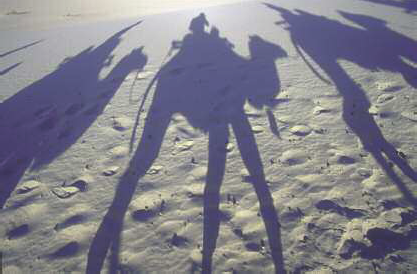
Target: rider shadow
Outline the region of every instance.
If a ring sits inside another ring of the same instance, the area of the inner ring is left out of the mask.
[[[233,45],[225,39],[219,37],[217,28],[212,28],[210,34],[204,30],[208,23],[203,13],[191,21],[190,28],[191,32],[181,40],[172,43],[179,50],[159,71],[150,85],[156,84],[155,92],[149,109],[141,138],[134,154],[117,187],[114,199],[103,220],[90,247],[87,269],[87,273],[98,273],[102,268],[107,251],[111,248],[110,259],[110,272],[118,270],[119,261],[120,235],[122,231],[124,217],[138,182],[145,174],[157,157],[173,114],[178,113],[182,114],[191,126],[208,134],[208,168],[204,193],[204,219],[202,261],[203,273],[211,273],[212,256],[216,246],[220,223],[220,188],[225,172],[227,145],[229,141],[229,126],[232,128],[244,163],[250,174],[252,183],[259,200],[261,214],[266,228],[273,261],[277,273],[284,273],[284,269],[278,217],[271,194],[266,182],[262,163],[253,132],[244,110],[245,101],[257,108],[273,105],[281,84],[275,66],[275,60],[287,56],[286,52],[278,46],[268,42],[257,36],[250,36],[249,46],[251,57],[247,59],[240,56],[233,51]]]
[[[135,49],[121,59],[112,69],[104,79],[99,78],[101,70],[110,64],[112,58],[111,53],[119,45],[122,35],[140,23],[140,21],[110,36],[104,43],[94,48],[90,47],[75,56],[65,59],[56,70],[21,90],[0,104],[0,180],[1,184],[0,193],[0,208],[4,207],[8,199],[27,170],[36,170],[50,163],[65,151],[79,139],[103,111],[128,74],[137,69],[143,69],[148,59],[142,52],[142,48]],[[40,42],[39,41],[9,52],[4,55],[23,49]]]
[[[374,71],[379,69],[402,74],[403,78],[412,86],[417,87],[417,69],[406,63],[402,58],[406,58],[417,63],[417,42],[401,34],[389,29],[382,20],[363,15],[340,12],[345,18],[363,27],[363,29],[354,27],[300,10],[294,12],[269,4],[265,4],[270,8],[279,12],[287,25],[293,44],[298,52],[317,76],[328,83],[305,59],[302,52],[306,53],[321,68],[334,84],[343,98],[343,119],[360,140],[365,150],[369,152],[406,198],[412,205],[417,206],[417,201],[411,192],[394,171],[389,161],[393,163],[406,175],[413,181],[417,181],[417,174],[395,148],[395,147],[386,140],[373,117],[369,112],[370,103],[364,91],[346,72],[338,62],[339,59],[347,60],[360,66]]]

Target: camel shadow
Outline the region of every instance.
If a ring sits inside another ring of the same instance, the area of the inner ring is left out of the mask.
[[[104,79],[99,79],[99,73],[105,66],[110,65],[112,51],[119,45],[122,35],[140,23],[140,21],[116,33],[96,48],[90,47],[61,63],[57,69],[44,77],[21,90],[0,104],[0,180],[1,184],[0,193],[0,208],[3,208],[26,170],[35,170],[50,163],[75,143],[91,125],[103,111],[128,74],[134,70],[143,68],[147,61],[147,57],[142,52],[142,48],[136,49],[121,59]],[[40,42],[38,41],[6,53],[4,55],[26,48]]]
[[[406,63],[402,58],[406,58],[417,63],[417,42],[388,28],[384,21],[368,16],[343,12],[339,12],[342,16],[363,28],[354,27],[300,10],[293,12],[271,4],[264,4],[268,7],[278,12],[287,25],[287,29],[290,33],[291,39],[297,51],[303,58],[303,51],[324,71],[326,75],[336,87],[343,99],[343,119],[360,140],[365,150],[369,152],[406,198],[413,206],[417,206],[417,201],[400,177],[395,173],[389,161],[393,163],[407,176],[413,181],[417,182],[417,174],[389,141],[386,140],[373,117],[369,112],[370,103],[364,91],[346,72],[338,62],[338,60],[347,60],[367,69],[374,70],[379,69],[399,73],[413,87],[417,87],[417,69]],[[324,78],[317,71],[313,72],[323,80]],[[310,68],[314,70],[310,64],[306,61]]]
[[[219,209],[220,197],[220,189],[224,176],[226,163],[227,145],[229,141],[229,126],[232,128],[244,163],[250,174],[252,184],[259,200],[260,212],[264,222],[269,241],[270,253],[277,273],[284,273],[284,267],[278,218],[271,194],[266,183],[262,162],[248,118],[243,109],[245,101],[257,108],[272,105],[281,86],[274,60],[287,56],[286,52],[280,47],[264,40],[258,36],[251,36],[249,42],[250,58],[243,58],[234,52],[232,44],[219,36],[219,32],[214,26],[209,33],[204,28],[209,24],[203,13],[191,20],[188,34],[180,41],[175,41],[171,44],[178,51],[158,72],[148,88],[148,92],[152,85],[156,85],[155,90],[140,140],[132,158],[117,187],[113,201],[104,218],[92,242],[88,256],[87,273],[100,273],[107,253],[110,249],[110,273],[116,272],[119,268],[119,259],[120,239],[123,227],[123,221],[139,180],[144,176],[157,157],[173,114],[179,113],[183,115],[191,126],[207,134],[209,139],[208,150],[208,168],[204,193],[202,269],[203,273],[211,273],[212,257],[215,250],[221,218]]]

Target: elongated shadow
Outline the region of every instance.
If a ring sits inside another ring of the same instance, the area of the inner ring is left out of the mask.
[[[417,1],[413,0],[403,0],[399,1],[393,0],[362,0],[365,1],[370,2],[375,4],[379,4],[389,6],[403,9],[406,13],[415,13],[417,10]]]
[[[20,65],[21,65],[22,62],[19,62],[1,71],[0,72],[0,76],[2,76],[6,74],[12,70]]]
[[[27,169],[37,169],[49,163],[61,154],[79,139],[102,112],[129,73],[137,69],[142,69],[147,62],[147,58],[142,52],[142,48],[136,49],[121,59],[104,79],[99,79],[99,72],[110,63],[112,51],[117,47],[121,40],[121,36],[141,22],[138,22],[116,33],[99,46],[88,48],[77,55],[66,59],[56,70],[18,92],[0,104],[0,180],[1,184],[0,193],[0,208],[3,208],[6,202]]]
[[[2,58],[6,56],[22,50],[28,48],[44,41],[43,39],[36,41],[20,47],[9,51],[4,53],[0,54],[0,58]]]
[[[386,140],[373,117],[369,112],[370,103],[364,91],[344,70],[338,62],[339,59],[347,60],[369,69],[381,69],[394,72],[401,73],[406,81],[411,85],[416,86],[417,70],[403,61],[400,57],[405,57],[413,61],[417,61],[417,54],[415,50],[417,43],[413,40],[389,29],[382,20],[362,15],[339,12],[346,18],[364,27],[363,29],[345,25],[337,21],[298,10],[294,12],[266,3],[269,8],[278,11],[287,24],[294,45],[300,53],[305,52],[325,73],[332,81],[343,98],[343,119],[360,140],[365,150],[367,150],[396,185],[403,195],[412,205],[417,206],[416,199],[404,183],[393,170],[388,161],[393,162],[406,175],[413,181],[417,181],[416,172],[411,168],[406,160],[401,157],[393,145]],[[385,159],[384,154],[389,159]]]
[[[253,133],[243,107],[246,101],[256,108],[261,108],[272,103],[279,90],[280,84],[274,60],[287,56],[286,52],[278,46],[268,42],[257,36],[251,36],[249,42],[251,57],[247,59],[240,56],[233,51],[233,45],[224,38],[220,38],[218,29],[212,27],[209,34],[204,28],[209,24],[203,13],[190,21],[190,32],[180,41],[171,43],[177,52],[158,72],[150,85],[156,85],[142,134],[137,148],[117,187],[113,201],[98,229],[89,251],[87,269],[87,273],[99,273],[102,269],[106,255],[110,250],[110,273],[116,272],[119,268],[119,253],[123,221],[139,180],[143,177],[157,157],[173,114],[178,113],[182,114],[191,126],[208,134],[209,141],[208,154],[208,168],[204,196],[203,260],[202,265],[203,273],[211,273],[212,257],[215,250],[220,224],[220,189],[225,171],[226,159],[226,145],[229,139],[229,125],[233,129],[243,161],[250,174],[254,188],[260,202],[260,211],[264,221],[271,251],[271,256],[277,273],[285,273],[282,252],[278,215],[274,206],[271,194],[266,183],[262,163]]]

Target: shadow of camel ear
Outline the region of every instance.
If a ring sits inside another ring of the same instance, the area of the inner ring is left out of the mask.
[[[374,28],[386,28],[386,26],[387,22],[381,19],[376,18],[369,16],[360,14],[350,13],[342,11],[338,11],[338,13],[344,17],[346,19],[363,27],[367,29]]]
[[[250,36],[249,37],[249,48],[252,59],[258,58],[265,59],[275,59],[273,60],[280,58],[288,57],[288,55],[286,51],[281,47],[275,44],[265,40],[259,36],[257,35],[252,35]]]

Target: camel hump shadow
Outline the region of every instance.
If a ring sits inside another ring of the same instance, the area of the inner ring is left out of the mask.
[[[256,35],[250,36],[248,44],[250,54],[248,58],[238,55],[233,49],[234,45],[225,38],[220,38],[217,27],[212,27],[211,32],[205,32],[204,27],[209,22],[201,15],[192,20],[190,27],[192,32],[188,34],[180,41],[173,41],[173,47],[179,51],[158,71],[155,81],[156,86],[150,109],[150,112],[164,111],[168,116],[174,113],[182,113],[192,126],[206,132],[214,122],[221,120],[227,123],[233,116],[242,111],[243,105],[247,102],[254,107],[260,109],[265,106],[272,106],[275,98],[278,94],[280,89],[280,82],[275,66],[275,61],[279,58],[287,57],[287,53],[279,46],[267,41]],[[199,27],[194,26],[196,18]]]

